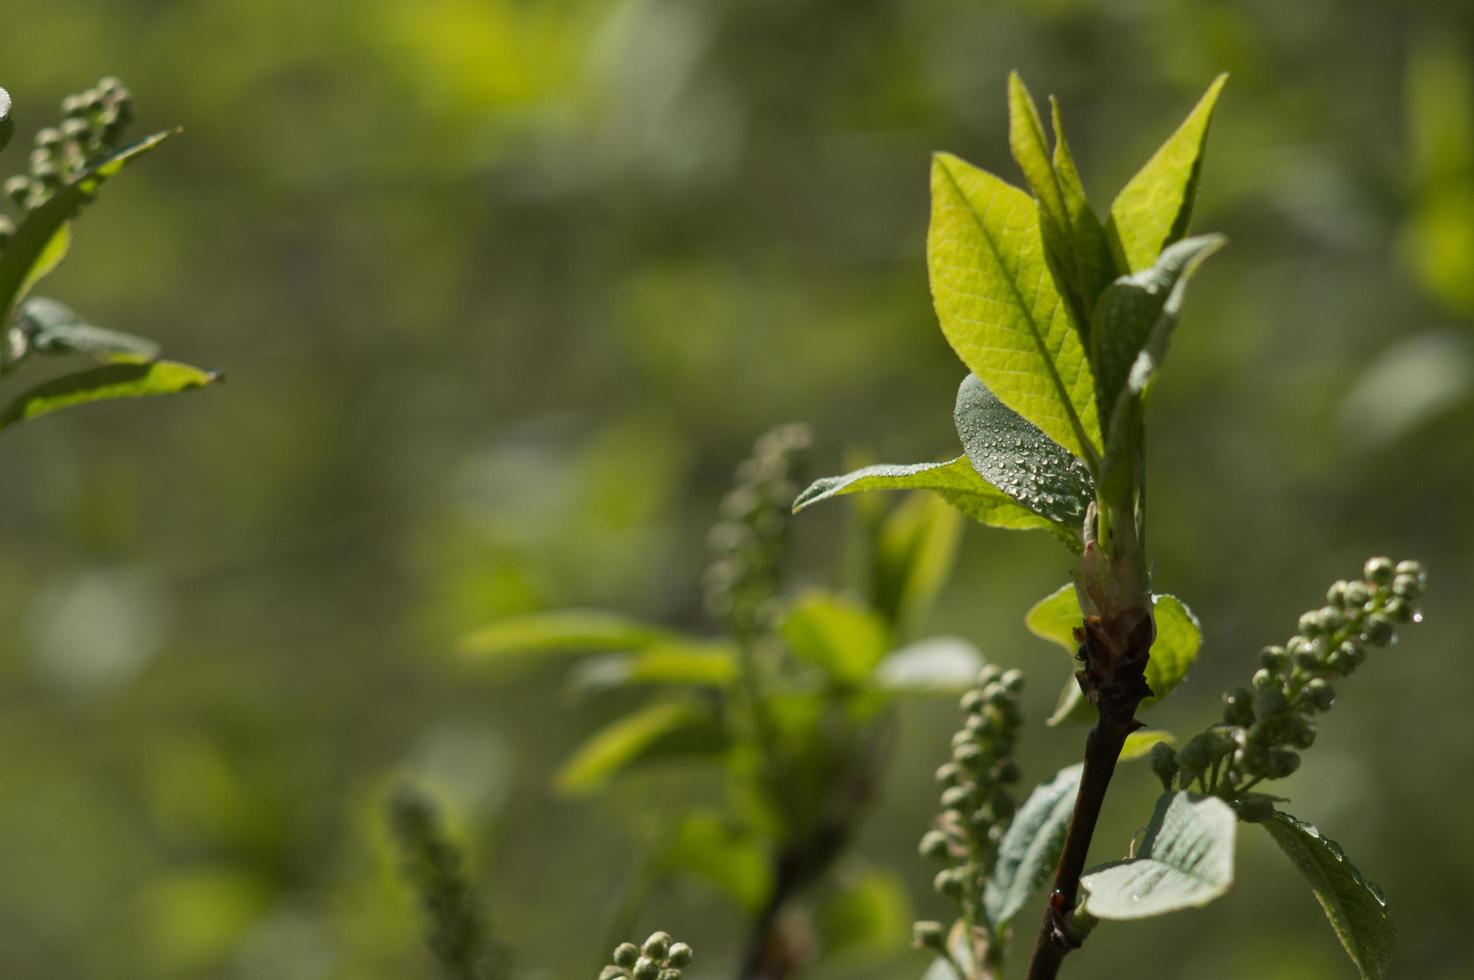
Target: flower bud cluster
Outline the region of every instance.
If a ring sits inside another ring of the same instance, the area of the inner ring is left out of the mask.
[[[765,433],[755,444],[753,455],[742,463],[737,470],[737,484],[721,503],[721,517],[708,536],[715,558],[705,574],[707,608],[736,635],[749,638],[765,630],[776,611],[782,561],[791,514],[791,504],[799,489],[798,478],[812,440],[807,426],[788,424]]]
[[[668,933],[660,931],[654,933],[639,947],[631,943],[623,943],[614,950],[611,964],[604,967],[599,974],[599,980],[620,980],[625,977],[634,980],[680,980],[683,968],[691,963],[693,956],[691,947],[685,943],[674,942]]]
[[[921,855],[950,865],[936,875],[934,886],[939,893],[959,902],[967,917],[978,907],[983,887],[996,859],[999,843],[1014,815],[1016,803],[1010,788],[1020,779],[1012,754],[1021,720],[1018,698],[1023,688],[1023,675],[1016,669],[1004,671],[990,664],[980,672],[977,686],[963,694],[960,705],[965,715],[964,726],[952,738],[952,759],[939,768],[935,777],[942,788],[940,812],[935,827],[920,840]],[[916,942],[927,947],[942,941],[942,926],[933,922],[916,923]]]
[[[64,119],[58,126],[44,128],[37,133],[34,148],[30,156],[28,173],[10,178],[4,184],[5,194],[21,209],[28,211],[43,205],[60,186],[76,179],[89,168],[116,151],[133,116],[131,95],[123,84],[114,77],[101,79],[94,88],[67,97],[62,104]],[[11,229],[0,227],[7,240]]]
[[[1230,797],[1263,780],[1287,777],[1300,766],[1300,752],[1311,747],[1317,734],[1314,716],[1328,711],[1336,701],[1333,682],[1349,676],[1364,662],[1368,649],[1396,644],[1399,625],[1421,622],[1419,603],[1426,585],[1425,571],[1418,562],[1373,558],[1366,563],[1361,580],[1335,582],[1328,591],[1326,605],[1301,616],[1296,634],[1283,645],[1265,647],[1249,687],[1235,687],[1224,694],[1223,721],[1190,740],[1173,758],[1154,750],[1153,769],[1167,781],[1173,768],[1182,789],[1196,782],[1207,791]]]

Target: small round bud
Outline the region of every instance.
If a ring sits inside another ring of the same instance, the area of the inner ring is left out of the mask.
[[[1001,676],[1000,681],[1002,685],[1009,693],[1016,694],[1020,693],[1023,689],[1025,681],[1022,671],[1015,668],[1007,671]]]
[[[948,869],[940,872],[934,877],[933,886],[936,891],[943,896],[955,898],[961,896],[963,889],[963,881],[957,869]]]
[[[1313,722],[1301,715],[1292,715],[1285,726],[1286,741],[1293,747],[1299,749],[1308,749],[1315,743],[1316,729]]]
[[[1423,589],[1422,584],[1416,576],[1399,574],[1394,579],[1391,587],[1393,594],[1403,599],[1416,600],[1422,595]]]
[[[997,782],[1005,785],[1017,782],[1021,775],[1019,768],[1012,760],[1004,760],[993,767],[991,774]]]
[[[1367,580],[1378,585],[1385,586],[1391,581],[1395,573],[1395,566],[1389,558],[1383,557],[1375,557],[1368,560],[1364,567],[1364,575]]]
[[[975,799],[975,787],[970,784],[963,783],[949,787],[941,795],[941,805],[947,809],[959,809],[968,807]]]
[[[1316,613],[1312,612],[1307,612],[1300,617],[1298,623],[1299,632],[1306,637],[1312,637],[1318,635],[1320,631],[1320,624]]]
[[[639,950],[633,943],[622,943],[614,951],[612,960],[615,965],[625,968],[633,967],[639,958]]]
[[[1300,757],[1296,752],[1286,749],[1277,748],[1270,751],[1268,771],[1271,778],[1284,778],[1294,773],[1300,765]]]
[[[950,786],[956,784],[961,777],[963,772],[960,766],[954,762],[946,762],[936,770],[935,778],[938,783],[944,786]]]
[[[984,687],[998,680],[1003,673],[1002,669],[993,664],[989,664],[980,669],[977,681],[979,687]]]
[[[1384,646],[1390,643],[1395,637],[1395,623],[1391,618],[1381,613],[1377,613],[1368,617],[1364,629],[1364,635],[1367,641],[1377,646]]]
[[[949,840],[946,834],[938,830],[931,830],[922,837],[918,847],[919,853],[924,857],[938,860],[947,859],[950,854]]]
[[[1248,725],[1254,722],[1253,696],[1249,690],[1240,686],[1229,690],[1223,695],[1224,709],[1224,721],[1232,725]]]
[[[1256,689],[1262,690],[1278,686],[1279,680],[1277,676],[1269,670],[1261,668],[1252,676],[1251,681],[1252,686]]]
[[[1411,601],[1401,598],[1393,598],[1387,602],[1383,609],[1384,613],[1390,618],[1399,623],[1409,623],[1413,621],[1416,610]]]
[[[977,767],[983,761],[983,750],[977,745],[969,742],[958,746],[954,749],[953,758],[959,765],[972,769]]]
[[[1233,763],[1235,767],[1245,772],[1256,775],[1265,773],[1269,765],[1270,759],[1270,754],[1268,749],[1261,745],[1251,743],[1236,750],[1233,759]]]
[[[1420,562],[1411,560],[1405,560],[1398,563],[1395,568],[1395,574],[1399,576],[1411,576],[1417,579],[1420,585],[1425,584],[1426,580],[1426,572],[1423,566]]]
[[[601,969],[598,980],[624,980],[627,976],[626,970],[616,965],[607,965]]]
[[[64,140],[63,134],[58,129],[47,127],[37,132],[35,139],[36,146],[43,149],[50,150],[60,146]]]
[[[1306,685],[1305,694],[1310,703],[1316,710],[1325,711],[1331,708],[1335,700],[1335,692],[1331,685],[1323,679],[1315,678]]]
[[[1150,765],[1153,772],[1163,784],[1164,790],[1170,791],[1179,768],[1175,751],[1164,742],[1158,742],[1152,748],[1149,759]]]
[[[1267,720],[1274,718],[1286,710],[1288,706],[1288,701],[1282,689],[1278,687],[1260,689],[1254,696],[1254,713],[1258,718]]]
[[[641,947],[641,951],[645,956],[654,960],[664,960],[668,955],[672,940],[668,932],[658,931],[649,936]]]
[[[28,177],[22,175],[18,175],[7,179],[4,184],[4,191],[7,196],[18,205],[23,204],[31,190],[31,183]]]
[[[682,942],[676,942],[671,945],[668,956],[668,961],[672,966],[680,968],[688,966],[694,958],[694,952],[689,944]]]
[[[918,921],[913,924],[913,942],[917,947],[941,951],[945,949],[946,931],[942,923],[935,921]]]
[[[1334,606],[1342,606],[1345,602],[1345,591],[1349,583],[1344,580],[1338,580],[1329,587],[1326,596],[1328,603]]]
[[[681,980],[682,976],[682,971],[675,968],[668,968],[660,971],[656,980]]]
[[[1288,663],[1289,658],[1284,647],[1276,645],[1263,647],[1260,653],[1260,662],[1262,667],[1279,673]]]
[[[1351,582],[1346,585],[1344,595],[1345,605],[1351,610],[1356,610],[1363,606],[1370,598],[1364,582]]]
[[[1295,667],[1305,671],[1315,671],[1321,668],[1327,653],[1324,645],[1320,640],[1315,643],[1303,645],[1294,656]]]
[[[657,962],[651,958],[642,956],[637,961],[631,971],[634,980],[658,980],[661,968]]]
[[[68,117],[76,117],[82,115],[86,110],[86,101],[80,95],[68,95],[63,100],[61,104],[62,112]]]
[[[977,689],[970,689],[961,696],[959,703],[961,710],[970,714],[980,712],[986,703],[982,691]]]
[[[982,690],[983,695],[989,704],[1001,708],[1008,704],[1011,700],[1011,695],[1000,681],[986,686]]]
[[[1343,612],[1338,608],[1329,605],[1322,608],[1317,614],[1319,629],[1324,633],[1330,633],[1338,630],[1346,624],[1346,618]]]

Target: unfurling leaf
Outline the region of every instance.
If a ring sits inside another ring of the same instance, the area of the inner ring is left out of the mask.
[[[950,154],[938,154],[932,167],[932,213],[928,236],[928,265],[934,305],[945,337],[963,362],[1003,402],[1050,438],[1092,465],[1102,443],[1093,394],[1094,385],[1082,343],[1048,269],[1034,201],[1024,192]]]
[[[1232,884],[1237,819],[1232,809],[1220,799],[1181,792],[1161,796],[1135,857],[1094,869],[1081,878],[1084,911],[1097,918],[1119,920],[1144,918],[1206,904],[1227,892]]]
[[[1313,826],[1283,812],[1275,811],[1262,825],[1307,880],[1341,944],[1366,979],[1377,980],[1385,976],[1395,943],[1395,930],[1382,895],[1345,857],[1339,844],[1325,837]]]
[[[1107,235],[1120,268],[1125,271],[1135,272],[1151,267],[1163,249],[1186,235],[1202,163],[1202,151],[1216,102],[1228,75],[1219,75],[1184,122],[1121,191],[1110,208]]]
[[[1053,871],[1063,845],[1084,766],[1077,764],[1061,770],[1052,780],[1036,787],[1015,815],[999,845],[998,857],[984,892],[984,914],[999,934]]]
[[[56,355],[80,354],[104,360],[121,358],[135,360],[153,360],[159,355],[159,346],[153,341],[125,333],[88,324],[66,305],[54,300],[37,297],[23,301],[18,314],[19,325],[26,337],[26,348],[39,354]]]
[[[955,401],[954,420],[969,461],[982,477],[1032,511],[1065,526],[1080,527],[1093,496],[1090,474],[1081,461],[1001,402],[976,375],[969,375],[962,382]]]
[[[1042,529],[1051,531],[1062,543],[1076,551],[1081,548],[1078,528],[1071,528],[1034,513],[983,479],[966,457],[962,456],[946,462],[904,465],[884,464],[872,465],[841,476],[820,479],[799,495],[793,509],[799,510],[823,500],[850,493],[878,490],[930,490],[938,493],[951,505],[966,515],[986,525],[1010,529]]]
[[[60,377],[26,390],[0,410],[0,428],[74,406],[99,401],[174,394],[215,383],[222,377],[217,373],[170,361],[116,363]]]

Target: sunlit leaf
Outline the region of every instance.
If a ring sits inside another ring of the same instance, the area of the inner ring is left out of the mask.
[[[959,693],[976,685],[979,672],[985,664],[984,658],[972,643],[962,638],[942,636],[922,639],[890,654],[881,662],[876,672],[876,682],[881,688],[899,693],[950,695]]]
[[[1232,809],[1220,799],[1179,792],[1161,796],[1135,857],[1096,869],[1081,877],[1085,911],[1099,919],[1125,920],[1144,918],[1206,904],[1227,892],[1233,883],[1234,847],[1238,822]]]
[[[1005,405],[974,375],[968,375],[959,387],[954,410],[955,425],[969,461],[983,478],[1034,512],[1064,526],[1080,527],[1093,496],[1090,474],[1081,461]]]
[[[725,734],[708,709],[686,702],[659,702],[618,719],[592,736],[577,749],[554,776],[554,785],[561,792],[573,795],[591,793],[603,787],[610,779],[638,764],[656,759],[690,755],[711,755],[725,747]]]
[[[127,358],[135,360],[152,360],[159,355],[159,346],[153,341],[122,332],[88,324],[66,305],[51,299],[35,297],[23,302],[18,313],[19,324],[26,333],[28,349],[40,354],[57,355],[80,354],[100,359]]]
[[[480,628],[462,638],[459,649],[462,654],[479,659],[538,653],[585,653],[605,651],[633,651],[659,644],[680,643],[687,639],[666,629],[613,612],[590,609],[568,609],[509,617]]]
[[[984,893],[984,913],[998,931],[1007,925],[1048,877],[1057,864],[1074,806],[1084,766],[1077,764],[1061,770],[1050,781],[1035,788],[1016,813],[999,845],[998,856]]]
[[[1090,371],[1081,341],[1047,267],[1034,201],[1025,193],[955,157],[939,153],[932,167],[932,215],[928,235],[928,265],[934,304],[944,335],[967,367],[982,380],[999,399],[1063,447],[1089,461],[1097,458],[1101,442]]]
[[[822,895],[815,910],[816,925],[825,955],[882,953],[904,947],[910,938],[912,916],[909,898],[904,882],[895,873],[871,868],[841,876],[835,885]]]
[[[735,651],[724,643],[692,644],[661,642],[633,653],[605,655],[586,659],[574,670],[571,683],[577,688],[587,690],[611,689],[629,686],[656,685],[727,688],[737,676],[738,664]]]
[[[962,526],[958,511],[937,496],[918,493],[909,496],[883,519],[875,535],[873,565],[872,604],[893,625],[895,634],[904,638],[919,625],[928,613],[952,566]]]
[[[1283,812],[1276,811],[1262,825],[1307,880],[1341,944],[1366,979],[1377,980],[1385,976],[1395,943],[1396,933],[1381,892],[1364,878],[1359,870],[1347,860],[1339,844],[1321,834],[1317,828]]]
[[[786,645],[796,658],[819,668],[832,681],[840,685],[857,686],[865,682],[888,649],[889,635],[885,625],[873,612],[856,603],[838,596],[813,591],[794,602],[785,613],[778,629]]]
[[[765,842],[748,831],[735,826],[721,814],[705,810],[698,810],[683,817],[670,835],[670,843],[660,857],[665,868],[688,874],[705,881],[727,895],[744,910],[758,909],[770,893],[772,876],[771,863]]]
[[[144,397],[179,393],[218,382],[221,377],[218,373],[171,361],[116,363],[60,377],[28,389],[8,403],[0,413],[0,428],[74,406],[100,401]]]
[[[1216,102],[1228,75],[1219,75],[1184,122],[1121,191],[1111,205],[1107,235],[1122,271],[1136,272],[1150,267],[1164,248],[1186,235],[1202,164],[1202,152]]]
[[[1176,739],[1172,732],[1156,729],[1141,729],[1128,735],[1117,761],[1131,761],[1148,756],[1156,744],[1173,744]]]
[[[883,464],[868,466],[841,476],[819,479],[797,497],[793,509],[800,510],[817,502],[844,494],[876,490],[930,490],[938,493],[952,506],[978,522],[991,526],[1010,529],[1046,529],[1075,552],[1081,548],[1079,529],[1068,527],[1036,514],[984,480],[965,455],[947,462],[904,465]]]

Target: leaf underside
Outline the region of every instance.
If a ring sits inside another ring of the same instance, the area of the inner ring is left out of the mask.
[[[1220,799],[1181,792],[1160,796],[1136,857],[1104,866],[1081,877],[1085,911],[1099,919],[1126,920],[1150,917],[1205,904],[1225,894],[1232,884],[1237,819],[1232,809]]]
[[[984,913],[998,932],[1011,920],[1043,883],[1058,861],[1073,809],[1084,765],[1077,764],[1061,770],[1051,781],[1037,786],[1019,809],[999,845],[998,857],[984,892]]]

